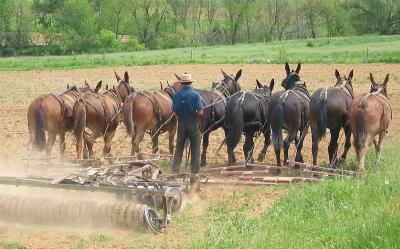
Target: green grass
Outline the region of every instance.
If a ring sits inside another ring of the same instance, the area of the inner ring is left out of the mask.
[[[257,217],[249,217],[248,213],[258,208],[257,206],[247,205],[247,200],[251,191],[238,195],[234,195],[230,198],[222,201],[215,207],[209,209],[203,218],[208,230],[203,239],[195,241],[189,248],[400,248],[400,174],[399,165],[400,157],[398,150],[400,143],[400,137],[396,142],[384,150],[383,161],[378,168],[370,166],[365,177],[346,181],[338,180],[329,180],[319,184],[295,184],[290,186],[287,194],[281,198],[265,213]],[[375,159],[374,150],[371,150],[367,160],[367,165],[374,165]],[[231,205],[239,198],[244,204],[237,206]]]
[[[68,56],[19,57],[0,58],[0,71],[58,69],[87,68],[111,66],[151,65],[158,64],[215,64],[230,63],[234,64],[281,63],[287,62],[292,63],[356,63],[377,62],[400,63],[400,34],[391,36],[361,36],[347,37],[281,41],[265,43],[256,43],[206,47],[184,48],[161,50],[116,53],[102,54],[88,54]],[[367,60],[367,48],[369,52]],[[190,56],[193,51],[193,57]]]

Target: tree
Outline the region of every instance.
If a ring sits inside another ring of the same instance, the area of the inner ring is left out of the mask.
[[[311,36],[312,38],[316,38],[316,31],[318,24],[320,20],[322,7],[324,2],[328,1],[327,0],[323,1],[317,0],[303,0],[301,4],[301,9],[302,11],[305,15],[306,21],[309,26],[311,32]]]
[[[224,0],[224,8],[225,12],[226,24],[228,28],[228,30],[225,29],[225,36],[227,41],[232,44],[235,44],[237,39],[237,33],[240,27],[243,23],[244,17],[245,19],[245,14],[248,10],[248,9],[254,2],[254,0]]]
[[[57,21],[58,29],[61,33],[62,41],[65,46],[69,49],[75,51],[86,51],[96,43],[96,34],[97,30],[96,25],[96,17],[90,2],[87,0],[66,0],[61,9],[57,13],[55,17]]]
[[[7,34],[11,29],[11,17],[10,13],[12,12],[13,8],[13,1],[11,0],[0,0],[0,7],[1,5],[0,12],[0,46],[7,45],[6,42]]]
[[[400,2],[397,0],[354,0],[350,2],[348,7],[352,10],[353,14],[353,19],[359,33],[373,32],[377,32],[381,34],[393,34],[400,33]]]
[[[171,8],[173,13],[175,26],[180,25],[182,25],[186,30],[187,26],[187,22],[189,13],[189,10],[193,1],[194,0],[167,0],[167,2]]]
[[[158,34],[161,25],[167,13],[167,3],[163,0],[132,0],[129,5],[129,10],[133,17],[132,24],[137,30],[138,35],[141,42],[145,44],[146,47],[155,47],[155,35]]]
[[[57,31],[56,29],[55,18],[54,16],[57,11],[63,7],[64,0],[33,0],[31,9],[32,9],[36,27],[36,30],[40,32],[44,36],[47,45],[52,44],[54,39],[55,39],[55,35]]]
[[[263,21],[262,24],[265,35],[265,40],[271,40],[275,38],[282,39],[287,28],[291,22],[293,14],[290,8],[293,4],[293,2],[289,0],[265,0],[262,10]]]
[[[123,34],[124,29],[124,25],[127,21],[129,12],[127,9],[127,4],[125,0],[100,0],[99,4],[99,16],[97,24],[99,30],[103,29],[107,29],[113,32],[117,36],[114,38],[118,38],[118,34],[119,35]]]

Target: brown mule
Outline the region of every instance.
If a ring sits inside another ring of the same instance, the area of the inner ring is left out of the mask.
[[[77,100],[73,108],[74,128],[74,134],[77,142],[76,146],[77,156],[78,160],[82,158],[82,140],[84,139],[87,146],[90,158],[94,158],[93,145],[98,137],[102,135],[104,136],[103,156],[109,154],[111,150],[111,141],[120,122],[120,113],[122,109],[122,105],[125,99],[134,89],[129,84],[129,77],[126,71],[122,80],[115,72],[117,82],[116,86],[108,90],[101,94],[97,94],[87,93]],[[85,126],[91,130],[91,135],[85,133]]]
[[[177,120],[175,116],[172,116],[172,95],[182,87],[181,83],[177,81],[173,85],[169,85],[157,93],[150,93],[146,91],[133,93],[126,98],[123,107],[123,111],[124,123],[128,132],[132,137],[132,141],[131,156],[139,152],[139,145],[143,138],[146,131],[149,131],[152,136],[152,153],[155,154],[158,150],[158,138],[159,134],[168,131],[169,137],[169,153],[173,155],[174,149],[174,139],[176,132],[177,124]]]
[[[64,157],[65,147],[65,133],[72,130],[73,127],[72,114],[73,107],[75,102],[81,93],[96,92],[101,88],[102,83],[101,80],[93,91],[87,82],[85,82],[85,87],[79,89],[74,86],[71,87],[67,86],[67,90],[63,93],[58,95],[54,94],[49,94],[40,96],[33,100],[29,106],[27,114],[28,123],[28,127],[30,135],[30,143],[34,149],[41,151],[45,149],[47,157],[51,155],[52,150],[57,134],[60,136],[60,154],[62,159]],[[47,131],[48,135],[47,144],[45,133]]]
[[[387,74],[383,83],[381,84],[377,84],[374,79],[372,74],[370,74],[371,88],[370,93],[359,95],[352,102],[349,111],[349,118],[354,140],[354,146],[356,150],[358,162],[358,167],[360,171],[365,171],[365,162],[364,162],[367,151],[372,142],[374,142],[376,150],[376,164],[380,162],[382,145],[387,133],[392,117],[392,109],[387,97],[387,85],[389,78],[389,74]],[[379,134],[379,141],[375,138]]]

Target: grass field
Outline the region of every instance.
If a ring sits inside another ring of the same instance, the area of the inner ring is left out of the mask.
[[[356,64],[370,62],[400,63],[400,35],[392,36],[363,36],[332,38],[325,38],[301,40],[280,41],[265,43],[257,43],[220,46],[186,48],[118,53],[102,54],[90,54],[67,56],[18,57],[0,58],[0,71],[58,69],[87,68],[110,66],[122,66],[168,64],[244,64],[298,62],[307,63],[321,63],[325,64],[340,63]]]

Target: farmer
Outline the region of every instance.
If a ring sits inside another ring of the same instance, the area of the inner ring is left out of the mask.
[[[199,93],[192,89],[192,82],[191,74],[185,73],[181,75],[180,83],[184,86],[173,96],[173,113],[178,116],[178,126],[176,146],[173,165],[173,172],[178,174],[181,165],[184,147],[186,141],[188,138],[190,142],[191,158],[190,163],[192,176],[191,179],[192,184],[194,181],[194,175],[198,174],[200,163],[200,147],[201,135],[198,122],[198,118],[203,115],[203,104]]]

